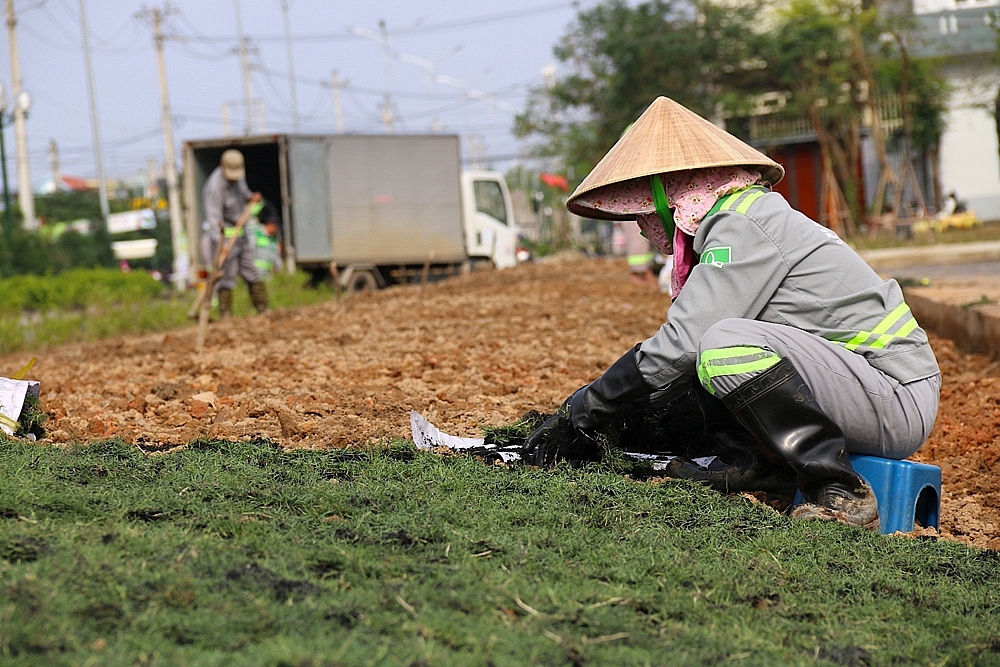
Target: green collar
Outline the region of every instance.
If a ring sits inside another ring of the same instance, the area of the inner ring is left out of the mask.
[[[653,196],[654,205],[662,226],[667,235],[667,238],[672,241],[674,235],[675,225],[673,218],[673,211],[669,206],[664,187],[661,179],[659,175],[653,175],[651,178],[651,189]]]

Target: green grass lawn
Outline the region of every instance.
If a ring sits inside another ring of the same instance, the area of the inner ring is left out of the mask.
[[[948,543],[887,537],[837,525],[793,522],[741,497],[724,497],[691,483],[640,484],[599,468],[540,470],[483,466],[475,460],[416,452],[405,442],[374,450],[284,451],[266,442],[197,442],[177,453],[151,456],[116,440],[66,450],[5,441],[0,451],[0,665],[688,665],[723,664],[762,665],[1000,665],[1000,554]]]

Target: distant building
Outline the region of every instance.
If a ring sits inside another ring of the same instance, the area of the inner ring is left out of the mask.
[[[947,126],[941,142],[940,160],[942,189],[946,193],[952,190],[985,220],[1000,220],[1000,155],[995,114],[997,110],[1000,69],[997,64],[998,34],[994,26],[1000,25],[1000,0],[913,0],[913,14],[919,26],[913,40],[913,55],[939,57],[943,59],[946,76],[952,88],[946,120]]]
[[[60,175],[58,182],[50,175],[45,178],[35,189],[35,195],[48,195],[57,192],[85,192],[91,189],[86,180],[81,178],[65,175]]]
[[[916,26],[908,42],[911,57],[939,57],[951,90],[939,152],[939,180],[943,196],[952,191],[984,220],[1000,220],[1000,152],[998,148],[997,120],[1000,68],[997,64],[998,34],[994,27],[1000,24],[1000,0],[891,0],[882,6],[887,11],[915,19]],[[822,166],[821,151],[809,118],[785,111],[786,93],[775,92],[761,95],[756,108],[744,117],[727,118],[725,127],[764,151],[786,168],[786,178],[776,187],[794,206],[817,221],[821,219]],[[870,210],[876,195],[881,170],[874,143],[870,117],[861,129],[860,184],[862,198]],[[929,155],[911,154],[914,173],[926,205],[933,208],[933,165]],[[887,97],[877,109],[886,136],[901,129],[902,121],[898,100]],[[902,177],[903,158],[899,144],[888,143],[887,156],[898,177]]]

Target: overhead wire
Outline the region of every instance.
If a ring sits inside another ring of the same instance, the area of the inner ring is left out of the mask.
[[[201,35],[197,26],[182,11],[177,11],[174,15],[178,18],[191,33],[190,35],[178,32],[176,36],[179,39],[171,40],[176,44],[183,45],[190,54],[197,58],[205,60],[219,60],[235,55],[234,47],[226,45],[221,45],[222,51],[213,54],[197,53],[189,42],[204,42],[208,41],[215,42],[221,40],[214,40],[200,39],[204,36]]]
[[[451,29],[468,27],[474,25],[510,20],[514,20],[575,6],[576,2],[560,2],[545,6],[524,10],[520,10],[475,18],[461,19],[453,21],[401,29],[393,32],[393,36],[450,30]]]
[[[391,31],[392,37],[430,32],[451,30],[489,23],[515,20],[553,11],[574,7],[577,3],[565,1],[538,7],[476,17],[472,17],[433,24],[422,25]],[[343,41],[360,39],[357,35],[346,31],[342,33],[323,33],[301,34],[293,36],[296,42],[319,41]],[[207,41],[236,40],[233,36],[219,36],[199,35],[194,38],[200,41]],[[285,41],[285,35],[259,35],[254,38],[260,42]]]
[[[286,96],[284,92],[279,90],[271,75],[271,71],[267,69],[259,59],[259,53],[257,59],[251,67],[251,71],[260,73],[263,77],[264,81],[270,89],[270,92],[276,95],[279,103],[275,105],[278,107],[286,106],[280,103]],[[265,87],[262,85],[259,89],[263,98]],[[273,97],[270,101],[274,102]]]

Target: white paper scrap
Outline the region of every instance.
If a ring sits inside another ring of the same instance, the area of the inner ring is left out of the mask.
[[[410,417],[412,436],[414,442],[418,449],[427,450],[442,446],[455,450],[462,450],[484,446],[484,439],[478,438],[466,438],[454,436],[443,433],[433,425],[424,417],[415,411],[411,411]]]
[[[479,438],[467,438],[449,435],[442,432],[433,425],[424,417],[415,411],[411,411],[410,416],[412,438],[418,449],[430,450],[436,447],[445,447],[454,451],[464,451],[476,456],[497,457],[505,463],[521,460],[519,452],[502,450],[493,445],[485,445],[485,439]]]
[[[38,398],[41,386],[35,381],[15,380],[0,377],[0,416],[0,428],[8,435],[13,436],[26,398],[29,395]]]

